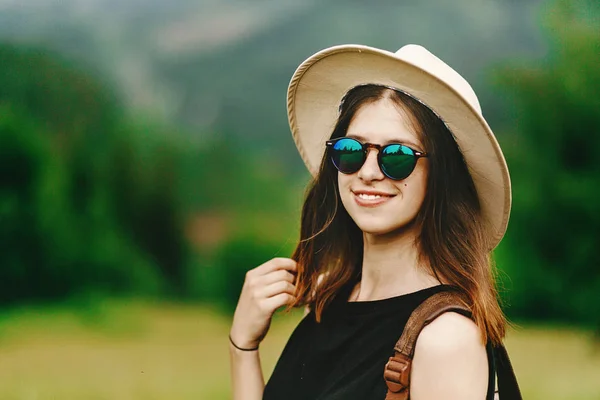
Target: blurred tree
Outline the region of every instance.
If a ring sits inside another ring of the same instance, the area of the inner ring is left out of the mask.
[[[600,7],[598,2],[561,0],[554,3],[546,15],[546,31],[550,38],[550,52],[543,65],[535,67],[506,67],[498,75],[498,83],[511,93],[515,105],[516,127],[515,133],[502,137],[513,181],[514,203],[508,235],[498,251],[499,265],[511,276],[510,313],[517,317],[575,322],[593,326],[600,332],[600,257],[597,249],[600,244],[600,133],[600,67]]]
[[[176,146],[169,145],[162,132],[145,130],[131,125],[120,110],[120,105],[101,81],[54,54],[34,49],[0,44],[0,242],[7,246],[0,256],[0,303],[31,299],[60,298],[88,290],[156,292],[162,285],[159,281],[159,271],[176,292],[181,285],[184,262],[184,237],[176,199],[178,181]]]
[[[147,254],[159,268],[161,273],[171,285],[171,292],[182,294],[183,286],[185,260],[186,252],[179,187],[181,173],[179,163],[181,153],[174,137],[169,138],[159,132],[153,127],[130,126],[115,139],[110,156],[110,163],[107,167],[107,178],[112,191],[115,212],[125,231],[137,246]]]
[[[12,303],[24,300],[41,300],[61,298],[90,291],[100,291],[114,293],[126,291],[157,291],[159,284],[158,277],[141,253],[136,251],[121,233],[107,209],[106,194],[98,190],[94,192],[84,213],[74,213],[71,204],[72,185],[64,161],[57,156],[50,136],[24,113],[5,104],[0,109],[0,242],[4,246],[0,256],[0,303]]]

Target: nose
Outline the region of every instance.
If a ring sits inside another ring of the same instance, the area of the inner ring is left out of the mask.
[[[358,172],[358,176],[362,181],[368,182],[376,180],[380,180],[384,179],[384,175],[379,167],[377,157],[379,149],[369,148],[367,151],[367,156],[365,162],[361,168]]]

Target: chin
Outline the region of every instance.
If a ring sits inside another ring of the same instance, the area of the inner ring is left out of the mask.
[[[362,220],[359,218],[355,219],[353,218],[355,222],[359,228],[363,233],[368,234],[375,236],[380,236],[394,234],[400,234],[405,231],[412,226],[411,220],[405,221],[399,221],[396,223],[391,223],[389,219],[381,221],[371,217],[372,218],[366,218]]]

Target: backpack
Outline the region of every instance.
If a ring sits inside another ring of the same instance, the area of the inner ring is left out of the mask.
[[[417,338],[423,328],[443,313],[451,311],[470,317],[471,313],[460,294],[453,291],[446,291],[434,294],[426,300],[413,311],[400,338],[394,347],[394,356],[389,359],[384,371],[384,379],[388,388],[385,400],[409,400],[409,392],[411,365]],[[498,395],[501,400],[522,400],[517,380],[505,347],[501,345],[492,347],[492,363],[496,375],[490,378],[490,383],[495,387],[495,379],[498,378]]]

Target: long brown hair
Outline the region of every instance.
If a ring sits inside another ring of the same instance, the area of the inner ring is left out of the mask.
[[[332,139],[344,136],[355,114],[361,106],[386,98],[393,101],[410,116],[429,157],[429,170],[425,200],[415,220],[420,229],[417,244],[421,261],[439,281],[456,286],[466,297],[475,322],[480,328],[483,340],[498,344],[505,335],[506,320],[498,303],[495,281],[495,270],[490,256],[489,245],[475,187],[462,155],[449,129],[430,109],[403,92],[378,85],[361,85],[350,90],[343,98],[338,119],[331,135]],[[307,305],[314,310],[318,322],[325,308],[345,285],[360,278],[363,251],[363,234],[342,205],[337,184],[337,171],[325,153],[318,173],[309,186],[302,210],[300,240],[292,257],[298,262],[297,299],[293,306]]]

